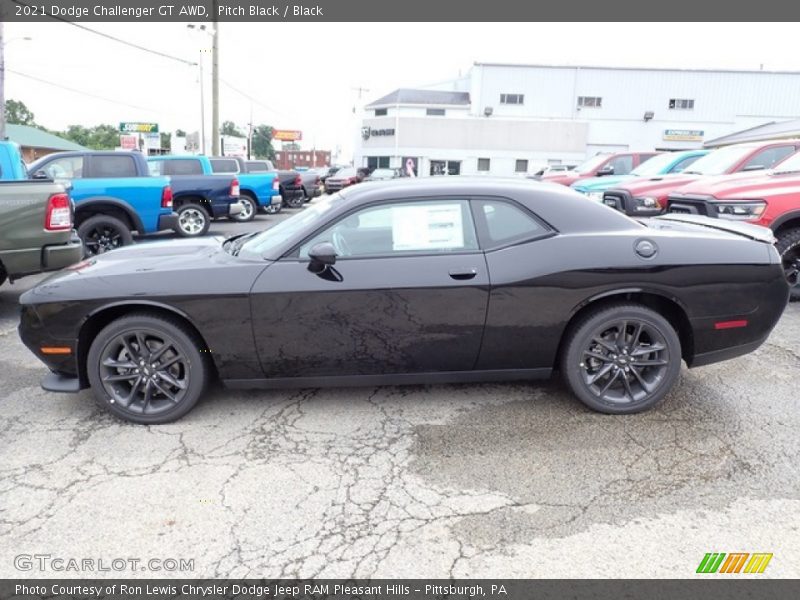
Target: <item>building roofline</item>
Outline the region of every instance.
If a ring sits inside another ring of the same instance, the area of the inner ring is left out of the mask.
[[[473,64],[480,67],[511,67],[526,68],[559,69],[602,70],[633,71],[678,72],[721,73],[732,73],[763,74],[767,75],[772,74],[800,75],[800,71],[776,70],[721,69],[701,68],[684,68],[650,67],[616,66],[588,65],[568,65],[509,63],[485,62],[476,61]]]

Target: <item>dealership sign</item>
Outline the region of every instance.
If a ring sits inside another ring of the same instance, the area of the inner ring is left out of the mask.
[[[157,133],[159,130],[157,123],[127,122],[121,122],[120,125],[119,130],[124,133]]]
[[[668,141],[702,141],[704,138],[704,130],[691,130],[669,129],[664,131],[663,140]]]
[[[362,128],[362,138],[367,141],[370,137],[383,136],[395,136],[395,129],[391,128],[381,129],[373,129],[367,126]]]
[[[298,130],[273,130],[273,139],[278,141],[293,142],[302,140],[302,132]]]

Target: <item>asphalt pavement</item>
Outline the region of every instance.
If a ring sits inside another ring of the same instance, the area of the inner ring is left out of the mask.
[[[762,577],[800,577],[800,416],[796,387],[800,357],[800,304],[791,304],[767,344],[750,356],[690,371],[684,368],[677,387],[659,408],[644,414],[620,417],[590,413],[558,383],[450,385],[287,391],[212,391],[190,414],[175,424],[149,427],[122,423],[95,406],[90,391],[68,396],[44,392],[38,385],[45,369],[20,342],[16,333],[19,294],[41,278],[32,276],[0,290],[0,577],[38,576],[329,577],[691,577],[706,552],[769,552],[775,555]],[[99,560],[138,559],[144,562],[115,572],[58,571],[41,559],[29,571],[19,555]],[[223,235],[263,228],[286,217],[282,214],[245,224],[217,221],[210,232]],[[150,559],[193,560],[191,568],[152,572]]]

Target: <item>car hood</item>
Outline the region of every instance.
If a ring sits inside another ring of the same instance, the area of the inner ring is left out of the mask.
[[[541,180],[553,183],[569,186],[577,181],[589,178],[592,175],[583,175],[572,172],[557,172],[559,173],[546,174],[541,177]]]
[[[787,194],[800,194],[800,173],[778,173],[762,174],[755,176],[751,173],[740,173],[735,175],[721,176],[699,180],[676,191],[676,194],[712,196],[716,198],[731,198],[754,199]]]
[[[646,194],[665,195],[672,191],[691,183],[703,177],[699,175],[690,175],[675,174],[645,178],[635,178],[635,181],[628,181],[618,186],[621,189],[627,190],[634,196],[640,196]]]
[[[201,271],[212,270],[238,260],[222,249],[223,237],[206,237],[192,240],[172,240],[161,242],[150,242],[131,245],[89,258],[51,275],[19,298],[22,304],[47,302],[54,299],[123,296],[129,297],[146,296],[161,293],[169,288],[169,283],[191,279],[203,280],[210,275]]]
[[[582,192],[595,191],[601,191],[636,178],[636,176],[630,175],[619,175],[615,176],[611,176],[595,177],[591,177],[587,179],[580,180],[572,184],[572,188]]]

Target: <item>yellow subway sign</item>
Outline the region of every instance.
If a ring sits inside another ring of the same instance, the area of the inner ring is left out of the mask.
[[[131,122],[120,122],[120,132],[125,133],[157,133],[159,130],[157,123]]]
[[[703,574],[760,574],[764,572],[773,556],[773,553],[706,553],[704,557],[697,568],[696,572]]]

